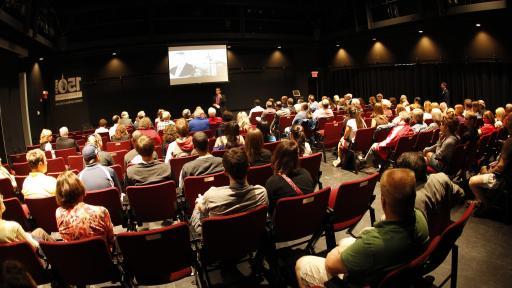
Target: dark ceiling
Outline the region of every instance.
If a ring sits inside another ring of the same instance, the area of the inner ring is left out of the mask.
[[[250,1],[244,0],[218,1],[183,1],[159,0],[135,1],[106,0],[78,1],[46,0],[0,0],[0,21],[0,36],[25,46],[29,40],[37,40],[39,44],[58,51],[80,50],[122,45],[149,44],[198,41],[228,41],[232,43],[245,42],[249,40],[298,42],[330,40],[341,35],[359,32],[407,22],[430,20],[452,14],[500,9],[487,3],[501,2],[506,6],[506,1],[464,0],[348,0],[326,1],[286,0],[273,1],[267,0]],[[8,20],[9,16],[18,21],[18,27],[14,27]]]

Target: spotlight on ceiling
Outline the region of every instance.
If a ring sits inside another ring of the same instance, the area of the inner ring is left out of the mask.
[[[476,23],[475,26],[477,27],[481,27],[481,24],[480,23]]]
[[[39,61],[43,61],[44,59],[44,57],[40,57],[39,60]]]
[[[112,56],[116,56],[117,54],[117,52],[112,52]]]
[[[377,41],[377,38],[373,37],[375,38],[372,38],[372,41]]]
[[[338,42],[336,45],[336,47],[340,47],[341,46]]]
[[[278,44],[277,49],[281,49],[282,47],[283,46],[279,45]]]
[[[419,30],[418,33],[421,34],[425,31],[422,30]]]

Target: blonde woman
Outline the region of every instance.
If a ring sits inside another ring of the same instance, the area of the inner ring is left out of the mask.
[[[50,151],[53,159],[54,157],[55,159],[55,153],[52,146],[51,142],[53,138],[52,131],[48,129],[43,129],[40,135],[40,149],[44,151]]]
[[[495,110],[495,124],[494,122],[495,127],[499,129],[504,127],[503,124],[503,119],[505,118],[506,114],[506,112],[504,108],[502,107],[500,107]]]
[[[250,123],[250,120],[246,112],[244,111],[242,111],[237,114],[237,122],[239,126],[241,132],[245,132],[249,130],[248,129],[252,127]]]

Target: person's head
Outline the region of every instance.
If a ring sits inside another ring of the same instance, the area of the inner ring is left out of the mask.
[[[400,98],[400,103],[404,105],[407,105],[408,104],[408,100],[406,95],[401,95]]]
[[[458,129],[459,122],[457,119],[453,118],[446,117],[442,120],[441,124],[440,131],[444,133],[447,133],[451,135],[455,135]]]
[[[474,102],[470,99],[468,98],[464,100],[464,106],[465,110],[469,110],[468,111],[472,109],[472,102]]]
[[[150,118],[148,117],[144,117],[139,119],[139,123],[138,125],[139,129],[151,129],[152,127],[152,122]]]
[[[401,154],[401,155],[397,160],[397,168],[404,168],[412,170],[414,172],[416,181],[418,183],[425,183],[427,180],[427,166],[426,161],[422,154],[417,152],[406,152]]]
[[[192,139],[194,147],[198,153],[200,155],[204,155],[208,153],[208,137],[204,132],[200,131],[197,132],[196,131],[192,137]]]
[[[481,107],[478,101],[474,101],[472,102],[472,106],[471,108],[472,112],[476,113],[480,113],[481,111]]]
[[[474,112],[470,111],[466,113],[464,117],[465,119],[464,124],[469,128],[476,128],[477,122],[477,116]]]
[[[355,106],[351,105],[348,109],[348,112],[349,118],[353,119],[360,118],[360,110]]]
[[[441,82],[440,85],[441,89],[444,89],[442,90],[447,89],[447,83],[445,82]]]
[[[419,97],[415,97],[414,99],[414,103],[420,105],[421,105],[421,98]]]
[[[384,110],[390,109],[391,105],[391,104],[390,100],[386,99],[383,99],[381,102]],[[402,105],[403,107],[403,104]]]
[[[90,165],[96,163],[98,160],[98,153],[99,151],[96,146],[90,144],[86,144],[82,150],[83,160],[84,158],[85,163]]]
[[[263,133],[264,137],[268,137],[266,136],[270,135],[270,126],[268,122],[268,121],[262,119],[262,120],[257,123],[257,128]]]
[[[373,112],[375,116],[379,115],[383,115],[384,113],[383,108],[381,103],[374,103],[373,106]]]
[[[361,105],[360,100],[357,98],[353,99],[352,98],[351,105],[359,108],[361,107]]]
[[[238,123],[234,121],[230,121],[225,124],[224,131],[224,137],[225,135],[227,141],[226,145],[226,149],[239,146],[238,145],[238,135],[239,137],[240,129]]]
[[[509,135],[512,135],[512,113],[510,114],[508,114],[507,118],[506,116],[505,127],[508,131]]]
[[[382,101],[384,98],[382,93],[378,93],[376,96],[376,101],[378,102],[382,102]]]
[[[496,120],[503,121],[504,117],[505,119],[506,113],[506,112],[504,108],[502,107],[498,107],[495,111],[495,116]]]
[[[432,102],[431,105],[433,110],[435,108],[440,109],[440,106],[438,102]]]
[[[161,115],[161,119],[165,121],[169,121],[171,118],[171,113],[168,111],[163,111]]]
[[[129,115],[127,111],[123,111],[121,114],[121,118],[124,119],[129,119]]]
[[[166,110],[160,108],[160,109],[157,110],[157,118],[158,118],[162,119],[163,112]]]
[[[145,116],[146,118],[146,115],[144,111],[139,111],[137,114],[137,119],[140,120],[144,118]]]
[[[21,263],[15,260],[5,260],[2,265],[0,273],[0,287],[7,288],[36,288],[37,284],[32,277],[28,272],[25,266]]]
[[[485,101],[480,99],[479,101],[478,99],[479,106],[480,104],[480,109],[483,110],[487,109],[486,108],[486,106]]]
[[[401,112],[405,111],[405,107],[401,104],[398,104],[396,107],[396,113],[398,116]]]
[[[441,110],[438,108],[434,108],[431,113],[433,121],[439,124],[442,120],[443,116]]]
[[[282,96],[281,99],[281,103],[284,105],[288,104],[287,103],[288,97],[286,96]]]
[[[244,111],[242,111],[237,114],[237,122],[242,130],[246,129],[250,124],[250,120],[246,112]]]
[[[216,94],[221,94],[222,93],[221,88],[217,87],[215,91]]]
[[[67,127],[65,126],[64,126],[59,129],[59,133],[60,137],[68,137],[69,132]]]
[[[296,141],[290,140],[285,139],[280,142],[275,149],[271,159],[271,163],[275,174],[284,174],[288,176],[295,170],[299,167],[299,147]]]
[[[375,96],[370,96],[369,99],[369,104],[373,106],[377,103],[376,98]]]
[[[47,162],[45,154],[42,150],[38,149],[34,149],[29,151],[28,151],[26,155],[26,159],[30,168],[32,172],[37,172],[46,173],[47,169]]]
[[[189,128],[188,123],[186,120],[182,119],[178,119],[175,123],[176,127],[176,130],[180,138],[181,137],[187,137],[189,134]]]
[[[76,174],[71,171],[65,171],[60,174],[57,178],[56,189],[56,200],[58,205],[65,209],[70,209],[82,202],[85,195],[85,187]]]
[[[117,124],[121,118],[120,117],[119,115],[114,115],[112,118],[112,122],[115,124]]]
[[[321,103],[323,108],[324,109],[328,109],[330,105],[329,100],[327,99],[323,99]]]
[[[287,106],[289,106],[289,107],[294,105],[294,99],[292,98],[288,98],[287,101]]]
[[[233,120],[234,119],[234,115],[231,111],[225,110],[222,114],[222,121],[225,122],[229,122]]]
[[[260,106],[261,104],[261,100],[259,99],[255,99],[254,102],[254,106]]]
[[[309,94],[308,97],[308,102],[312,103],[316,101],[315,98],[316,97],[312,94]]]
[[[121,124],[118,124],[115,131],[115,136],[118,138],[120,138],[124,136],[128,135],[128,133],[125,125]]]
[[[135,147],[138,154],[144,159],[148,158],[152,159],[153,154],[154,150],[154,144],[153,140],[149,137],[143,135],[138,138],[136,143],[136,147]]]
[[[191,116],[191,111],[188,109],[184,109],[182,112],[182,117],[185,119],[189,119]]]
[[[462,116],[464,112],[464,106],[461,104],[456,104],[454,107],[454,112],[456,116]]]
[[[240,148],[231,148],[224,153],[222,158],[223,158],[222,162],[226,173],[230,179],[237,183],[242,184],[246,183],[246,179],[249,167],[249,165],[246,153]]]
[[[416,193],[416,181],[414,172],[408,169],[401,168],[387,169],[383,174],[380,181],[381,189],[381,203],[387,220],[402,220],[414,216],[414,209]]]
[[[397,101],[396,97],[390,97],[389,99],[390,103],[390,107],[396,107],[397,103]]]
[[[103,147],[103,144],[102,139],[100,135],[95,133],[96,134],[89,135],[87,140],[86,144],[90,144],[95,146],[99,148],[97,149],[101,150],[101,147]]]
[[[51,142],[53,137],[52,135],[52,131],[48,129],[43,129],[40,135],[40,141],[41,145],[43,143]]]
[[[406,124],[409,124],[411,119],[411,115],[407,111],[403,111],[399,113],[399,117],[400,117],[402,122]]]
[[[203,109],[199,106],[197,107],[196,108],[193,114],[194,119],[195,118],[203,118],[205,117],[205,113]]]
[[[272,108],[273,106],[273,102],[269,101],[267,101],[266,104],[266,108]]]
[[[281,110],[283,107],[283,105],[281,101],[276,101],[275,105],[276,109],[277,110]]]
[[[104,128],[106,127],[108,123],[106,119],[102,118],[103,119],[100,119],[98,123],[99,127],[103,127]]]
[[[166,125],[163,131],[163,141],[166,143],[170,143],[174,141],[178,138],[178,134],[176,129],[176,125]]]
[[[140,131],[136,130],[132,133],[132,142],[133,146],[135,146],[139,137],[143,135]]]
[[[507,103],[505,107],[506,114],[508,115],[512,113],[512,105],[511,103]]]
[[[455,113],[455,109],[453,108],[449,108],[446,110],[445,117],[450,117],[452,118],[456,116]]]
[[[441,102],[439,106],[439,107],[442,112],[446,112],[446,111],[448,108],[447,103],[445,102]]]
[[[432,109],[432,107],[431,102],[427,100],[428,101],[425,101],[423,105],[424,111],[426,113],[431,113]]]
[[[423,124],[423,114],[424,114],[422,110],[417,108],[412,111],[412,115],[413,119],[416,124]]]
[[[301,106],[301,111],[307,112],[309,109],[309,105],[306,103],[302,103]]]
[[[213,107],[209,107],[208,110],[208,115],[211,119],[212,118],[216,117],[216,109]]]
[[[495,118],[493,112],[489,110],[487,110],[483,115],[483,119],[484,123],[489,124],[490,124],[494,125],[495,121]]]
[[[260,154],[263,147],[264,140],[262,132],[257,128],[250,128],[247,132],[247,133],[245,137],[245,150],[247,154],[248,160],[251,164],[254,161],[258,154]]]

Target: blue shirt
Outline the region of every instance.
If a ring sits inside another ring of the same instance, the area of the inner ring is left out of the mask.
[[[202,118],[198,117],[191,120],[190,119],[189,126],[189,131],[192,132],[209,130],[209,120],[206,118]]]

